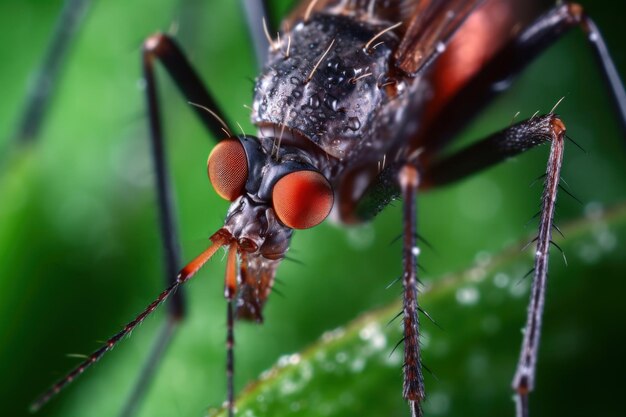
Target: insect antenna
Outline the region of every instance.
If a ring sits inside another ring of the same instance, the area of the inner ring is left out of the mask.
[[[233,137],[232,133],[228,126],[225,122],[218,114],[207,107],[193,102],[188,102],[188,104],[206,111],[218,121],[221,125],[224,132],[229,137]]]
[[[110,338],[98,349],[91,354],[81,363],[51,387],[32,403],[30,407],[30,412],[36,412],[64,388],[84,372],[88,368],[100,359],[106,353],[111,350],[128,334],[136,327],[174,292],[183,284],[195,275],[195,274],[215,253],[225,243],[223,234],[219,231],[211,237],[212,245],[189,263],[179,272],[176,280],[168,287],[134,319],[125,325],[123,329]]]

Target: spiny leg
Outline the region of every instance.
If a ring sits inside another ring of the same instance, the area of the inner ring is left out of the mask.
[[[539,17],[526,27],[486,64],[456,95],[439,113],[423,136],[436,150],[455,137],[495,97],[510,86],[514,77],[520,73],[543,52],[557,41],[572,28],[580,27],[585,33],[596,58],[624,130],[626,132],[626,93],[618,72],[602,36],[594,22],[585,13],[583,8],[577,4],[565,3],[556,6]]]
[[[555,119],[552,123],[551,151],[547,167],[542,200],[542,206],[534,268],[534,274],[528,313],[520,355],[515,376],[512,385],[516,393],[516,412],[518,417],[527,417],[529,413],[528,396],[534,388],[534,384],[545,298],[548,269],[549,251],[552,240],[553,221],[559,184],[561,166],[564,147],[565,127],[559,119]]]
[[[564,147],[565,127],[562,121],[553,113],[525,121],[513,126],[434,164],[427,171],[425,181],[428,186],[442,185],[467,176],[515,154],[519,153],[547,141],[552,144],[546,172],[539,229],[535,259],[533,282],[522,346],[515,376],[512,384],[516,394],[516,412],[518,417],[527,417],[529,413],[528,397],[534,386],[548,271],[549,248],[552,243],[553,220],[560,177],[560,171]]]
[[[552,146],[547,172],[535,265],[533,287],[527,325],[518,369],[514,383],[518,398],[518,416],[526,416],[528,412],[527,406],[528,394],[533,386],[547,275],[548,250],[551,243],[551,232],[565,133],[565,126],[555,114],[547,114],[521,122],[494,134],[449,156],[425,166],[415,188],[427,188],[440,186],[459,180],[539,145],[551,142]],[[385,206],[400,196],[403,198],[405,224],[404,235],[405,282],[407,278],[406,271],[414,271],[415,257],[411,251],[416,246],[414,213],[408,206],[415,197],[415,191],[409,185],[413,184],[401,178],[411,179],[411,169],[397,165],[389,165],[368,188],[356,208],[357,214],[364,219],[371,218]],[[415,398],[419,398],[421,375],[413,368],[416,379],[408,381]],[[413,354],[419,359],[419,345]],[[400,178],[399,185],[393,179]],[[407,297],[405,292],[405,309]],[[412,406],[419,404],[413,401]],[[420,410],[414,409],[414,414]]]
[[[408,400],[412,417],[418,417],[422,416],[421,406],[424,400],[424,387],[419,339],[419,308],[417,296],[418,295],[417,260],[418,251],[416,233],[416,195],[420,180],[416,167],[408,163],[400,169],[398,177],[403,203],[403,281],[404,291],[403,306],[404,340],[405,349],[404,360],[404,368],[403,397]]]
[[[167,286],[172,283],[181,264],[180,247],[175,219],[173,201],[167,167],[165,145],[160,115],[154,67],[155,59],[159,60],[169,72],[187,100],[199,106],[204,106],[219,113],[216,103],[173,40],[164,35],[154,35],[144,42],[143,56],[142,60],[149,120],[152,157],[156,174],[156,184],[161,234],[165,258],[165,278]],[[168,317],[159,330],[147,359],[121,412],[119,417],[130,417],[135,415],[155,373],[162,357],[170,343],[177,327],[185,315],[183,293],[180,291],[173,294],[168,304]],[[194,106],[194,109],[207,128],[218,138],[225,136],[222,124],[203,108]]]

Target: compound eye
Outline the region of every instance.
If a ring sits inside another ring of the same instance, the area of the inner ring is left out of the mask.
[[[248,175],[248,165],[245,151],[240,141],[235,139],[225,139],[218,143],[211,152],[208,158],[207,168],[209,179],[219,196],[227,200],[233,201],[243,194]]]
[[[333,205],[333,192],[329,183],[323,175],[315,171],[297,171],[286,175],[277,181],[273,189],[273,207],[280,221],[290,228],[297,229],[304,229],[319,225],[328,215]]]

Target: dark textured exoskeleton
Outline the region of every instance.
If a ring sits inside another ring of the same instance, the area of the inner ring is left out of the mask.
[[[257,44],[256,53],[266,61],[255,83],[252,119],[258,129],[257,135],[233,136],[213,99],[174,42],[165,35],[153,35],[144,44],[143,61],[163,233],[168,264],[168,287],[148,308],[37,401],[34,408],[41,406],[117,343],[203,265],[221,247],[229,248],[224,292],[228,302],[228,344],[229,414],[234,415],[233,384],[233,324],[235,319],[262,321],[262,310],[271,291],[276,269],[286,254],[293,229],[304,229],[317,225],[332,212],[338,221],[356,222],[370,219],[396,197],[403,198],[404,372],[404,396],[414,417],[420,415],[425,396],[420,355],[416,259],[417,253],[415,198],[418,190],[439,186],[463,177],[545,142],[551,143],[537,244],[533,285],[521,355],[513,384],[516,394],[518,416],[528,416],[528,393],[533,389],[554,213],[565,134],[565,124],[553,113],[532,118],[509,127],[453,155],[442,157],[441,149],[536,56],[568,29],[577,25],[587,33],[619,110],[622,121],[626,123],[626,95],[597,28],[577,4],[560,4],[541,14],[523,0],[308,0],[301,3],[283,23],[279,40],[270,39],[269,51]],[[197,114],[217,139],[225,137],[209,155],[208,174],[219,195],[232,202],[223,227],[211,237],[212,246],[177,273],[180,264],[171,209],[154,73],[155,59],[162,62],[189,101],[196,105]],[[245,1],[253,35],[262,33],[260,2]],[[182,316],[182,300],[174,294],[170,306],[172,327]],[[141,394],[140,387],[127,409],[132,410]],[[162,347],[171,332],[166,332],[163,340],[156,345]],[[154,369],[152,361],[145,371],[148,376]]]

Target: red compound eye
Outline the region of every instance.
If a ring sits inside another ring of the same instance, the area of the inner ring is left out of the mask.
[[[323,175],[314,171],[296,171],[282,177],[275,185],[273,191],[273,207],[279,219],[287,226],[294,229],[305,229],[315,226],[323,221],[328,215],[333,205],[333,194],[331,186]]]
[[[243,194],[248,175],[248,168],[246,154],[242,144],[237,139],[226,139],[217,144],[209,155],[207,170],[210,181],[218,194],[226,200],[233,201]]]

